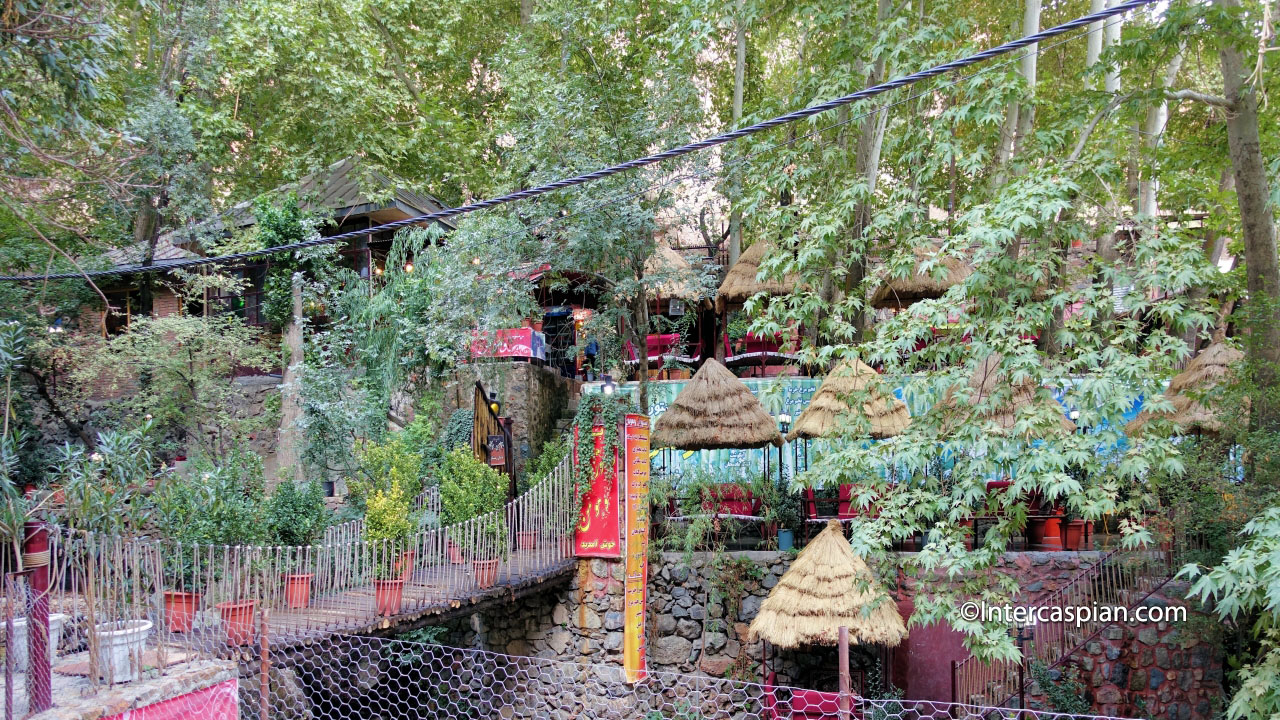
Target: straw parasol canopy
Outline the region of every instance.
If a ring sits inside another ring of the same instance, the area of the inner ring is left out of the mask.
[[[994,409],[985,409],[982,413],[982,419],[992,420],[1006,432],[1016,427],[1018,413],[1026,407],[1038,406],[1051,410],[1059,420],[1061,429],[1066,432],[1075,432],[1076,426],[1063,412],[1063,408],[1047,392],[1028,379],[1016,384],[1009,381],[1005,373],[999,369],[1003,359],[999,353],[992,353],[980,363],[968,383],[972,390],[971,401],[974,406],[980,405],[996,394],[1006,394],[1008,399],[999,407]],[[949,389],[942,402],[954,408],[959,402]]]
[[[695,272],[690,264],[664,241],[658,241],[655,250],[646,260],[644,267],[644,275],[659,275],[664,278],[654,290],[658,296],[679,299],[695,303],[702,299],[703,294],[694,279]]]
[[[896,604],[877,580],[864,561],[854,553],[844,537],[838,520],[831,520],[823,531],[802,551],[765,600],[749,629],[749,641],[763,639],[780,648],[792,649],[810,645],[836,645],[839,627],[848,627],[850,642],[896,647],[908,634]]]
[[[781,447],[783,441],[774,421],[746,385],[716,360],[708,359],[657,420],[654,425],[651,443],[654,448],[673,447],[688,450],[762,447],[771,444]]]
[[[1186,430],[1212,434],[1221,433],[1222,423],[1216,412],[1195,399],[1194,395],[1209,391],[1225,378],[1231,375],[1235,366],[1244,361],[1244,353],[1221,342],[1216,342],[1197,355],[1188,365],[1186,369],[1172,379],[1165,395],[1173,406],[1173,411],[1168,413],[1162,412],[1143,411],[1125,427],[1126,432],[1135,434],[1142,432],[1150,421],[1160,415]]]
[[[854,359],[840,362],[827,376],[814,394],[808,406],[797,419],[793,428],[787,436],[788,442],[800,437],[809,438],[824,437],[835,429],[839,416],[853,411],[846,401],[856,393],[863,393],[879,379],[878,373],[858,359]],[[898,435],[910,425],[910,416],[904,401],[877,393],[861,405],[861,414],[870,424],[870,433],[873,438],[882,439]]]
[[[757,280],[760,266],[765,257],[773,248],[773,244],[766,241],[758,241],[746,250],[728,272],[716,295],[716,311],[721,314],[730,307],[742,305],[750,298],[762,292],[772,296],[786,295],[792,292],[795,286],[795,276],[787,276],[781,281],[771,278],[765,281]]]
[[[875,308],[902,308],[922,299],[940,298],[951,287],[964,281],[972,273],[972,267],[949,255],[937,255],[937,263],[945,270],[941,279],[936,278],[937,268],[925,273],[920,266],[922,262],[930,258],[934,251],[924,248],[915,248],[915,254],[917,259],[912,274],[905,278],[891,277],[874,291],[870,305]]]

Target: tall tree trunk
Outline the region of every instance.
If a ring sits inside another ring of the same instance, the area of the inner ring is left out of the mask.
[[[1273,430],[1280,426],[1280,408],[1275,407],[1269,397],[1277,379],[1277,367],[1280,362],[1280,259],[1277,255],[1275,222],[1269,202],[1270,188],[1260,147],[1257,99],[1255,89],[1248,81],[1248,73],[1242,52],[1228,40],[1221,45],[1220,53],[1225,97],[1232,107],[1226,114],[1228,142],[1241,220],[1245,254],[1248,297],[1247,303],[1249,339],[1246,350],[1258,383],[1268,391],[1252,402],[1250,424],[1259,429]],[[1219,6],[1231,10],[1239,7],[1238,0],[1215,0]],[[1237,33],[1229,32],[1227,38],[1234,37]]]
[[[1102,51],[1104,39],[1104,20],[1089,24],[1087,40],[1086,68],[1093,68],[1099,60]],[[1091,0],[1090,14],[1102,11],[1107,5],[1106,0]]]
[[[1104,21],[1103,42],[1104,49],[1113,47],[1119,43],[1123,24],[1122,16],[1115,16]],[[1104,81],[1104,91],[1110,94],[1118,93],[1120,89],[1120,78],[1118,66],[1110,66],[1107,71]],[[1122,0],[1107,0],[1107,6],[1112,8]]]
[[[731,113],[732,127],[736,129],[740,123],[743,113],[743,102],[745,79],[746,51],[746,36],[744,0],[737,0],[735,24],[735,53],[734,82]],[[731,184],[731,211],[729,225],[728,267],[732,267],[737,261],[741,253],[742,237],[741,183],[740,176],[735,174]],[[733,169],[729,172],[739,172]]]
[[[845,273],[843,287],[846,297],[862,291],[862,283],[866,276],[868,266],[867,259],[870,243],[867,232],[872,220],[874,192],[878,177],[882,148],[889,112],[886,106],[863,118],[855,159],[855,175],[867,186],[867,194],[857,202],[855,209],[854,244],[851,261]],[[871,86],[883,82],[887,73],[886,59],[883,52],[873,60],[867,78],[867,85]],[[854,342],[859,343],[864,339],[867,311],[865,304],[860,304],[851,321],[854,326]],[[877,7],[877,28],[883,28],[888,20],[893,8],[892,0],[879,0]]]
[[[297,382],[299,369],[304,357],[302,324],[303,320],[302,293],[302,273],[293,273],[291,290],[292,308],[290,320],[284,330],[284,344],[289,353],[288,365],[284,368],[282,377],[281,420],[277,435],[277,478],[282,470],[288,471],[290,480],[298,481],[302,476],[300,448],[302,440],[296,423],[302,414],[298,396]]]
[[[1139,214],[1155,217],[1158,213],[1157,198],[1158,185],[1156,175],[1154,153],[1161,144],[1162,137],[1168,118],[1168,102],[1162,99],[1147,109],[1144,131],[1142,141],[1148,153],[1151,170],[1139,180]],[[1173,86],[1183,61],[1183,55],[1181,47],[1168,64],[1162,77],[1162,90],[1167,90]]]

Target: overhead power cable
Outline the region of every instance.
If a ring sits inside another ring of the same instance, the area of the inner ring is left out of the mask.
[[[462,215],[536,197],[685,156],[808,118],[988,60],[1150,4],[1157,0],[1129,0],[1115,6],[1082,16],[1070,21],[962,58],[938,65],[840,97],[750,125],[664,151],[549,183],[492,198],[359,230],[263,249],[213,257],[204,257],[168,262],[154,269],[168,271],[214,264],[224,264],[356,239],[378,233]],[[38,275],[0,276],[0,281],[30,282],[43,280],[105,277],[137,273],[146,269],[130,267],[80,273],[74,272]]]

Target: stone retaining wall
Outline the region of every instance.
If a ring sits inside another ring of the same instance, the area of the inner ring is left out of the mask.
[[[649,666],[652,670],[760,680],[762,645],[748,641],[747,630],[768,593],[790,565],[791,554],[774,552],[727,553],[755,569],[741,580],[739,602],[725,598],[725,583],[716,583],[712,557],[702,553],[689,558],[669,552],[651,566],[647,630]],[[1193,629],[1213,622],[1193,611],[1185,628],[1166,624],[1112,626],[1072,659],[1098,713],[1119,716],[1198,720],[1212,717],[1222,707],[1222,661],[1211,636]],[[528,597],[519,604],[473,616],[470,621],[453,627],[446,643],[512,654],[616,665],[622,665],[622,564],[614,561],[583,559],[567,588]],[[878,666],[909,698],[945,700],[950,698],[950,662],[967,656],[957,632],[936,626],[911,628],[911,635],[892,655],[892,663]],[[1025,591],[1020,603],[1032,604],[1059,588],[1098,559],[1099,553],[1008,553],[990,573],[1010,577]],[[777,683],[819,687],[835,681],[835,649],[817,648],[802,652],[783,651],[770,659]],[[909,577],[888,584],[903,613],[910,613],[920,582]],[[877,669],[879,653],[874,649],[857,648],[850,664],[866,682]],[[1186,586],[1171,585],[1148,602],[1180,604]],[[1044,697],[1032,687],[1030,705],[1044,707]]]

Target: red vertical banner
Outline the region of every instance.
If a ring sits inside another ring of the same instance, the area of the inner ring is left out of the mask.
[[[591,482],[589,487],[580,489],[582,500],[576,530],[576,555],[585,557],[622,558],[622,551],[620,542],[621,526],[620,488],[618,479],[616,450],[606,467],[604,460],[604,427],[596,424],[592,429],[593,449],[591,461]],[[579,444],[575,429],[575,459]]]
[[[624,420],[625,501],[626,515],[625,529],[626,561],[624,591],[624,671],[627,682],[634,683],[646,676],[646,652],[645,623],[647,600],[648,551],[649,535],[650,432],[649,417],[629,413]]]

